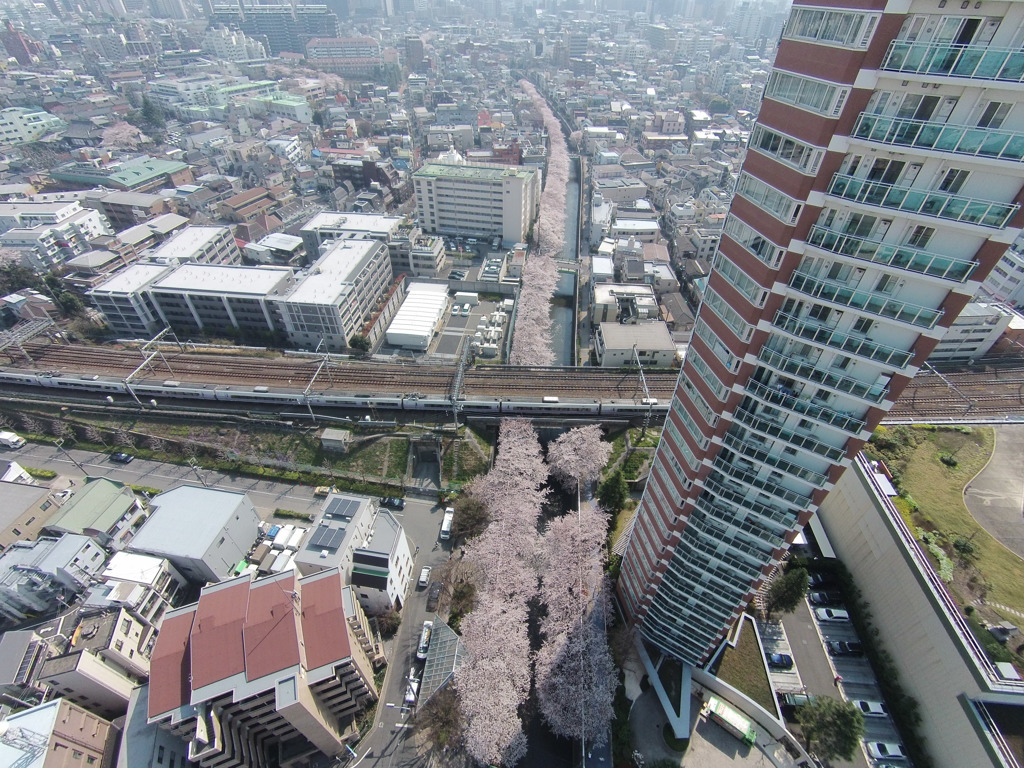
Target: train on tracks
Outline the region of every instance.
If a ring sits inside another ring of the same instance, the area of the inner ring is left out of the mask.
[[[179,400],[249,403],[267,406],[313,408],[375,409],[411,411],[452,411],[452,398],[441,394],[393,393],[360,394],[329,389],[314,391],[275,386],[207,384],[174,380],[139,379],[129,382],[117,377],[50,371],[0,370],[0,384],[74,392],[88,392],[147,405],[152,401]],[[670,402],[666,399],[642,397],[631,399],[590,399],[553,396],[533,397],[503,397],[466,394],[456,400],[462,414],[487,414],[572,417],[633,418],[647,415],[665,417]]]

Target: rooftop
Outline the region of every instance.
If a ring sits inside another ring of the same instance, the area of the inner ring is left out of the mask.
[[[280,285],[282,281],[292,275],[292,270],[286,267],[269,266],[251,267],[224,265],[189,263],[175,268],[170,274],[154,283],[153,289],[202,293],[245,295],[262,297],[270,293]]]
[[[46,703],[8,716],[4,719],[9,731],[20,729],[42,736],[48,743],[55,727],[62,699],[54,699]],[[49,750],[45,749],[38,754],[33,756],[17,748],[0,742],[0,765],[13,766],[20,768],[42,768],[49,756]]]
[[[0,529],[9,529],[18,518],[32,507],[38,506],[49,493],[49,489],[14,482],[0,481]]]
[[[284,299],[289,302],[311,304],[336,304],[347,294],[366,261],[376,252],[381,250],[385,247],[376,239],[366,240],[337,240],[324,255],[314,263],[305,277],[300,277],[292,291]]]
[[[202,557],[230,519],[242,505],[252,506],[245,493],[183,485],[153,497],[151,504],[152,514],[135,536],[131,544],[133,550],[160,555],[174,555],[182,557]]]
[[[635,324],[600,323],[600,331],[606,347],[612,349],[629,349],[635,345],[640,351],[674,351],[676,347],[667,326],[664,322],[651,322]]]
[[[320,229],[342,230],[357,233],[368,233],[378,236],[386,236],[396,231],[402,222],[402,218],[377,214],[364,214],[327,211],[316,215],[302,227],[301,231],[314,231]]]
[[[148,255],[153,260],[177,259],[181,260],[195,258],[198,251],[217,239],[223,237],[230,237],[230,230],[226,227],[187,226]]]
[[[324,503],[320,516],[316,519],[309,535],[306,536],[295,558],[296,566],[304,565],[321,569],[333,568],[340,564],[352,538],[353,533],[372,512],[368,498],[336,494],[331,494]]]
[[[109,279],[94,288],[90,293],[115,294],[129,294],[137,292],[173,269],[173,267],[162,265],[140,264],[133,264],[117,273]]]
[[[475,165],[469,164],[459,165],[437,164],[426,164],[413,174],[416,178],[436,178],[441,177],[471,179],[498,180],[508,176],[524,179],[532,177],[537,171],[530,169],[492,165]]]
[[[113,554],[102,574],[104,580],[126,581],[151,585],[155,583],[163,568],[163,559],[153,556],[128,552],[120,551]]]
[[[61,509],[47,524],[47,528],[73,533],[85,533],[90,530],[95,531],[110,531],[125,513],[129,511],[136,503],[133,495],[124,484],[103,478],[87,478],[87,482]]]

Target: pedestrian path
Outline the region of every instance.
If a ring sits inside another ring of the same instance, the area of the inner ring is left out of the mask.
[[[979,599],[974,601],[975,605],[991,607],[1006,612],[1013,614],[1022,618],[1024,618],[1024,613],[1005,605],[998,603]]]

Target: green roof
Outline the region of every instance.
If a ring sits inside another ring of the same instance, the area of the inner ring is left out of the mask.
[[[433,178],[440,177],[480,179],[499,179],[505,176],[513,176],[521,178],[528,178],[535,173],[535,169],[529,169],[513,167],[509,168],[503,167],[471,165],[426,164],[413,174],[417,177],[428,177]]]
[[[124,163],[114,171],[109,172],[102,168],[96,168],[86,165],[74,163],[52,169],[50,175],[55,179],[89,184],[117,186],[123,189],[132,189],[169,174],[178,172],[190,167],[184,162],[146,157],[141,159]]]
[[[126,492],[124,484],[102,478],[87,478],[85,485],[66,503],[46,527],[82,535],[88,530],[109,531],[125,513],[129,511],[135,503],[135,497],[130,491]]]

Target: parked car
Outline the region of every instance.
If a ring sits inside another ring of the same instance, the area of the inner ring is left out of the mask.
[[[831,592],[809,592],[808,599],[812,605],[825,606],[838,605],[842,603],[842,597],[839,593]]]
[[[404,499],[397,497],[382,497],[380,500],[380,505],[384,507],[396,510],[404,510],[406,503]]]
[[[819,573],[810,573],[808,577],[808,582],[811,587],[821,587],[826,585],[831,582],[826,575]]]
[[[857,641],[828,641],[826,644],[830,655],[837,656],[862,656],[864,652],[861,642]]]
[[[424,566],[421,570],[418,581],[418,586],[422,588],[428,586],[431,570],[431,566]]]
[[[883,717],[888,715],[887,710],[885,706],[882,702],[866,700],[851,700],[851,704],[858,708],[865,716],[870,716]]]
[[[404,699],[406,704],[411,705],[415,703],[418,695],[418,690],[420,682],[415,675],[415,669],[411,668],[407,683]]]
[[[421,661],[426,659],[432,633],[433,622],[428,620],[423,623],[420,639],[417,647],[416,658]]]
[[[462,307],[461,314],[463,316],[469,316],[471,311],[471,306],[469,303],[465,303]]]
[[[769,668],[778,669],[791,669],[793,666],[793,659],[789,654],[774,653],[772,654],[766,654],[766,659]]]
[[[134,459],[133,455],[121,452],[117,452],[110,455],[110,460],[116,463],[125,464],[131,463]]]
[[[902,759],[906,757],[901,744],[890,742],[867,742],[867,749],[872,758],[879,759],[895,758]]]
[[[433,612],[437,610],[442,589],[442,585],[441,582],[435,581],[430,583],[427,594],[426,610],[429,612]]]
[[[803,693],[784,693],[779,696],[781,706],[786,707],[797,708],[812,703],[815,699],[814,695]]]
[[[460,305],[456,304],[453,304],[451,310],[451,315],[454,316],[458,316],[460,312]]]
[[[55,499],[62,502],[69,500],[74,494],[74,490],[70,489],[66,489],[58,491],[54,494]]]
[[[846,610],[835,608],[817,608],[814,612],[819,622],[832,623],[841,623],[850,621],[850,616]]]

